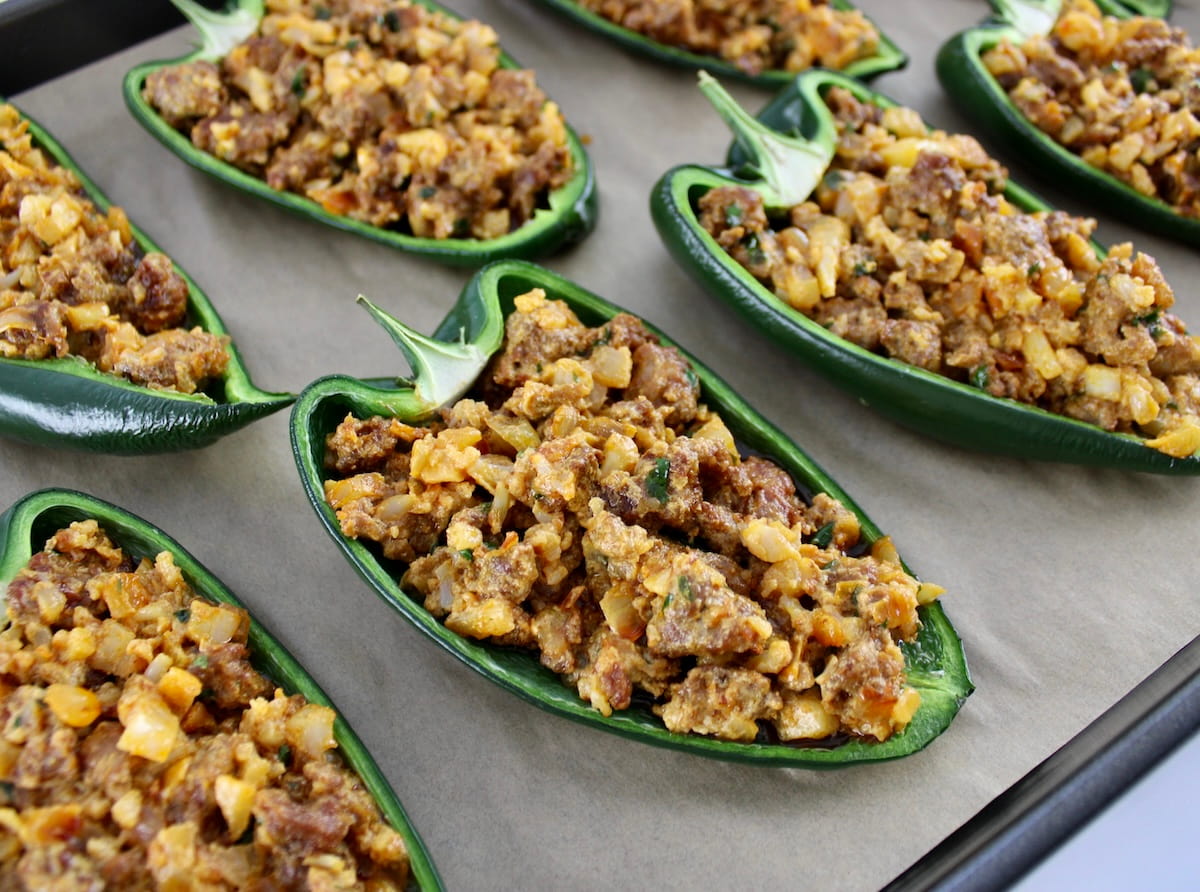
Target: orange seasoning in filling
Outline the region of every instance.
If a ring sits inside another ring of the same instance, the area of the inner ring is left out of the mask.
[[[558,108],[535,83],[533,71],[502,68],[496,32],[479,21],[462,21],[405,0],[269,0],[259,30],[218,63],[198,61],[157,70],[146,79],[145,98],[170,125],[188,135],[198,148],[265,180],[272,188],[304,194],[332,213],[429,238],[496,238],[522,226],[574,172],[565,123]]]
[[[710,190],[699,201],[701,224],[733,258],[783,301],[840,336],[877,353],[977,386],[997,397],[1012,398],[1114,431],[1146,436],[1146,444],[1177,458],[1200,450],[1200,342],[1170,310],[1175,297],[1154,259],[1125,244],[1113,246],[1101,261],[1088,241],[1096,221],[1062,213],[1022,213],[1003,196],[1007,172],[970,136],[927,130],[916,111],[900,107],[881,109],[835,87],[825,96],[838,124],[838,146],[829,171],[811,199],[770,220],[758,192],[737,186]]]
[[[143,254],[120,207],[111,207],[105,215],[86,196],[76,175],[51,161],[32,143],[27,124],[13,106],[0,104],[0,357],[33,360],[77,356],[110,373],[151,388],[193,393],[224,373],[228,361],[227,338],[184,327],[190,289],[162,253]]]
[[[220,890],[282,888],[400,890],[407,884],[407,854],[402,837],[384,822],[370,794],[334,753],[333,710],[279,690],[248,663],[248,616],[242,609],[197,598],[167,551],[137,564],[112,543],[94,520],[87,520],[58,531],[10,584],[7,595],[9,627],[0,634],[0,887],[8,889],[193,888]]]
[[[516,298],[516,310],[507,318],[505,344],[469,397],[442,411],[442,420],[423,428],[392,419],[347,417],[327,441],[325,493],[346,535],[377,542],[384,556],[410,565],[401,582],[457,634],[532,650],[603,715],[629,707],[636,694],[649,699],[669,730],[753,741],[766,726],[781,740],[812,740],[845,733],[882,741],[906,726],[920,703],[919,693],[906,684],[901,643],[919,631],[918,606],[942,591],[909,576],[886,538],[864,553],[856,515],[823,493],[806,503],[785,471],[764,457],[742,457],[721,417],[699,401],[699,385],[685,359],[627,314],[596,328],[585,327],[566,305],[535,290]]]

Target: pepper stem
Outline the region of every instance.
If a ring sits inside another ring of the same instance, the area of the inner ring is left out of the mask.
[[[1025,38],[1049,33],[1057,19],[1061,9],[1061,0],[989,0],[999,17],[1016,29]]]
[[[194,0],[170,0],[173,4],[202,35],[202,43],[198,57],[212,61],[222,58],[256,31],[264,14],[264,0],[235,0],[225,12],[215,12],[202,6]]]
[[[733,132],[738,142],[751,158],[750,166],[764,182],[758,189],[769,207],[791,207],[805,201],[817,187],[834,157],[835,135],[831,121],[820,119],[816,136],[811,140],[785,136],[765,126],[746,112],[715,78],[702,70],[699,74],[699,88]]]
[[[465,341],[465,332],[460,332],[460,341],[453,343],[442,341],[420,334],[386,313],[360,294],[357,300],[388,333],[407,359],[413,372],[412,384],[414,397],[426,416],[432,413],[439,407],[456,401],[466,393],[486,367],[491,354],[475,343]]]

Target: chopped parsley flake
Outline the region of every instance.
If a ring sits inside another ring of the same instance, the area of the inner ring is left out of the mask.
[[[741,240],[741,244],[746,250],[749,264],[757,266],[765,264],[766,260],[765,255],[760,246],[757,234],[752,232],[747,235]]]
[[[668,501],[670,470],[670,460],[664,457],[656,459],[654,467],[646,478],[646,491],[649,496],[660,502]]]
[[[982,364],[973,368],[969,375],[969,380],[972,385],[980,389],[987,389],[990,382],[990,376],[988,367]]]
[[[834,529],[834,522],[831,521],[820,527],[813,535],[811,542],[819,548],[823,549],[828,547],[832,541]]]

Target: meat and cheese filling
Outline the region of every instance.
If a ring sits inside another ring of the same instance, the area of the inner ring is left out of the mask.
[[[395,419],[347,417],[327,441],[325,493],[346,535],[378,542],[384,556],[409,564],[401,584],[423,597],[425,607],[461,635],[534,650],[604,716],[645,696],[670,730],[752,741],[766,724],[783,740],[818,739],[842,733],[883,740],[906,726],[920,703],[919,693],[906,684],[904,657],[896,642],[912,640],[919,629],[918,606],[941,591],[909,576],[886,538],[864,555],[856,515],[824,493],[805,503],[786,471],[763,457],[741,457],[722,418],[699,401],[700,389],[688,363],[675,348],[664,347],[639,321],[623,313],[597,329],[584,326],[567,306],[536,289],[516,298],[516,311],[507,319],[505,343],[471,396],[444,410],[440,422],[417,428]]]
[[[169,551],[137,563],[115,546],[93,519],[58,531],[8,586],[8,627],[0,636],[0,886],[6,889],[403,889],[408,857],[402,837],[384,822],[369,793],[334,752],[333,710],[283,693],[249,665],[246,642],[250,622],[244,610],[199,599],[187,584]]]
[[[192,394],[223,373],[228,362],[227,339],[197,329],[184,329],[189,288],[164,254],[141,252],[123,210],[115,206],[103,214],[86,195],[77,177],[33,145],[28,126],[13,106],[0,104],[0,357],[33,360],[77,355],[104,371],[148,387]]]
[[[1007,174],[972,137],[928,131],[915,111],[900,107],[885,109],[859,101],[843,89],[832,89],[825,98],[838,121],[839,139],[834,162],[811,199],[770,220],[758,193],[742,187],[716,187],[699,199],[701,225],[743,266],[778,297],[843,338],[884,355],[979,387],[995,396],[1013,398],[1114,431],[1142,435],[1148,445],[1178,458],[1200,450],[1200,343],[1170,311],[1175,296],[1153,258],[1118,244],[1100,261],[1089,242],[1096,221],[1061,213],[1022,213],[1001,195]]]
[[[172,126],[189,135],[195,146],[263,179],[274,189],[306,195],[332,213],[428,238],[496,238],[521,226],[574,171],[562,114],[535,83],[533,71],[501,68],[496,32],[478,21],[461,21],[405,0],[266,0],[267,12],[257,32],[218,63],[199,61],[158,70],[147,79],[144,97]]]
[[[836,9],[826,0],[665,0],[580,0],[580,5],[624,27],[664,44],[727,60],[751,76],[767,70],[799,71],[818,66],[841,70],[856,61],[873,56],[877,52],[881,37],[872,23],[859,11]]]
[[[1048,35],[1033,36],[1018,47],[1006,41],[983,54],[984,64],[1006,90],[1011,100],[1032,123],[1087,162],[1135,188],[1139,193],[1162,200],[1190,218],[1200,216],[1200,68],[1200,55],[1185,32],[1158,18],[1103,16],[1092,0],[1064,0],[1062,13]]]

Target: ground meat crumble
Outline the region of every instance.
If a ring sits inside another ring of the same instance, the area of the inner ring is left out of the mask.
[[[1008,93],[1013,102],[1032,123],[1093,166],[1108,173],[1147,196],[1162,200],[1187,217],[1200,217],[1200,55],[1185,32],[1159,18],[1103,16],[1092,0],[1067,0],[1049,34],[1032,36],[1019,46],[1005,40],[982,55],[984,63]]]
[[[496,32],[478,21],[462,21],[403,0],[270,0],[258,31],[217,63],[198,61],[161,69],[148,76],[143,95],[170,125],[188,135],[197,147],[266,181],[274,189],[299,193],[337,214],[422,237],[493,239],[518,228],[575,172],[566,127],[558,108],[535,83],[533,71],[501,68]]]
[[[881,37],[872,23],[860,11],[836,9],[826,0],[680,0],[579,0],[580,5],[618,24],[664,44],[727,60],[751,76],[767,70],[799,71],[818,66],[839,70],[877,53]]]
[[[121,208],[113,207],[103,214],[86,195],[77,177],[34,147],[27,123],[11,105],[0,105],[0,357],[33,360],[77,356],[110,373],[151,388],[193,393],[223,374],[228,362],[227,338],[183,326],[188,312],[189,287],[163,253],[143,253]]]
[[[584,326],[567,306],[536,289],[516,298],[516,310],[507,318],[505,344],[471,395],[442,411],[441,421],[421,428],[388,418],[347,418],[327,440],[325,495],[346,535],[378,543],[383,555],[409,564],[401,582],[456,634],[536,650],[543,664],[563,676],[601,714],[628,708],[636,697],[649,698],[669,730],[753,741],[766,726],[781,740],[820,739],[844,733],[881,740],[904,728],[920,704],[919,692],[907,684],[899,641],[912,641],[920,625],[916,609],[942,591],[907,574],[886,537],[863,554],[856,516],[824,493],[805,503],[787,472],[763,457],[742,457],[721,417],[699,401],[700,389],[688,363],[631,316],[620,314],[598,329]]]
[[[0,636],[0,888],[25,890],[170,889],[403,889],[408,875],[404,839],[385,823],[368,791],[334,753],[333,710],[284,693],[249,665],[247,612],[196,597],[168,551],[137,563],[115,546],[93,519],[58,531],[18,574],[8,588],[8,627]]]
[[[770,220],[759,192],[739,186],[714,188],[699,199],[700,223],[726,251],[778,297],[840,336],[883,355],[975,385],[996,396],[1020,400],[1113,431],[1142,435],[1147,445],[1178,458],[1200,451],[1200,342],[1171,311],[1175,297],[1154,259],[1122,243],[1100,260],[1089,241],[1096,222],[1061,212],[1023,214],[1002,195],[1007,174],[972,137],[927,130],[917,113],[902,107],[883,109],[836,87],[825,98],[837,121],[839,139],[833,164],[811,199]]]

